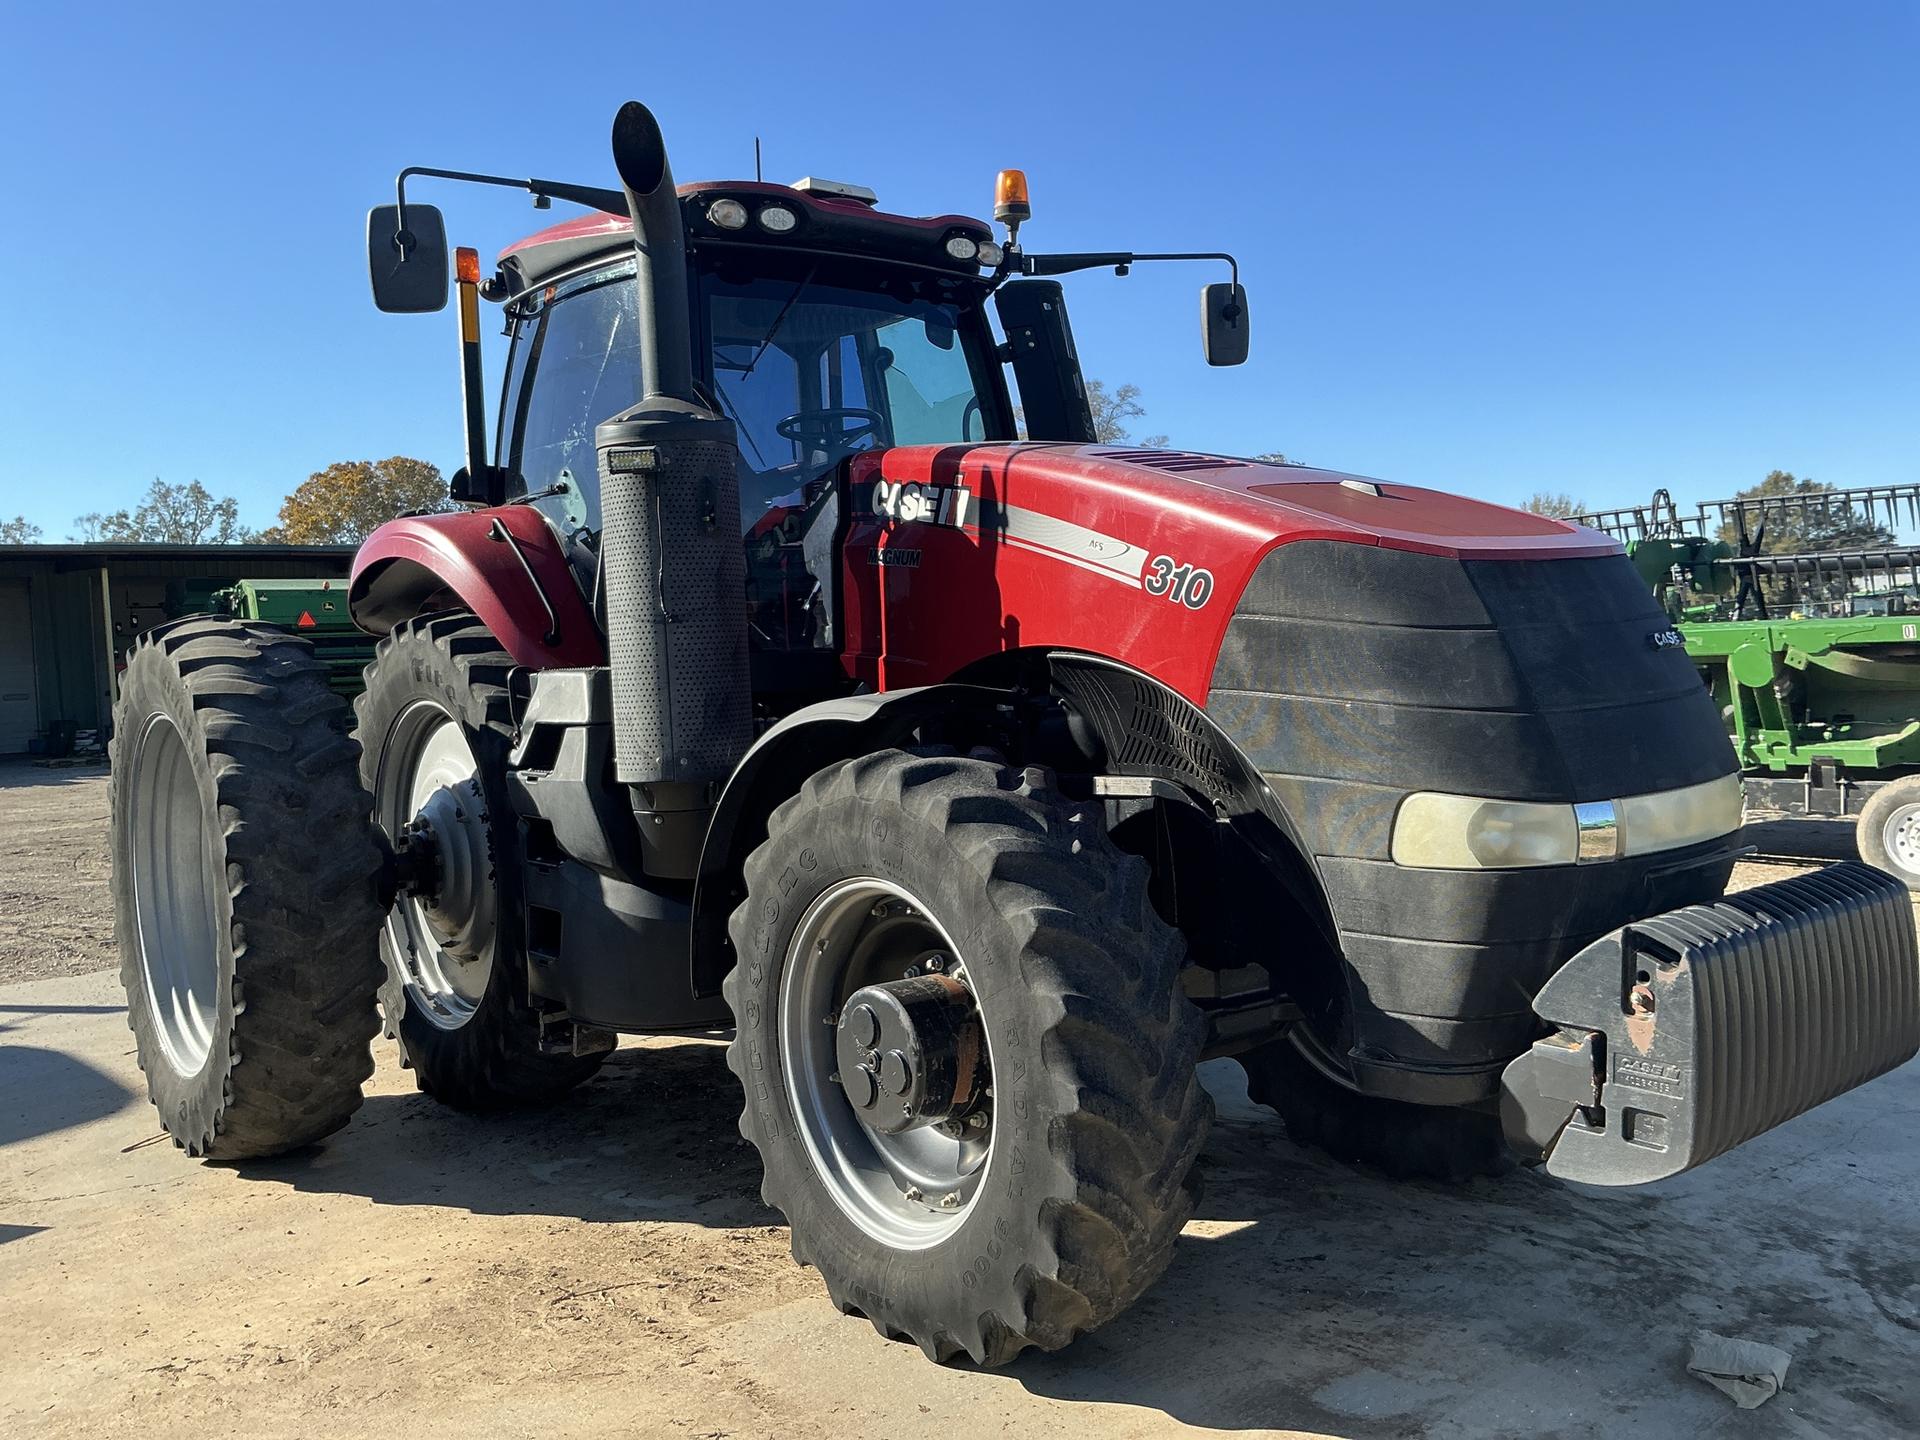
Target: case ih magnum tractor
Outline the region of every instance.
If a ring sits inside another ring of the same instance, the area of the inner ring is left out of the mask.
[[[1058,285],[1044,276],[1163,257],[1028,254],[1024,180],[1005,172],[997,217],[907,219],[850,185],[714,183],[675,188],[654,117],[627,105],[612,138],[622,191],[416,170],[369,223],[374,292],[383,310],[440,308],[450,259],[439,214],[404,197],[421,174],[522,186],[592,211],[511,247],[484,283],[472,251],[453,257],[465,362],[468,463],[454,485],[465,508],[380,529],[359,552],[349,594],[354,618],[380,640],[354,717],[295,635],[235,617],[160,626],[139,641],[125,669],[114,747],[115,887],[128,1009],[155,1104],[189,1154],[233,1159],[287,1152],[346,1125],[383,1015],[424,1090],[458,1108],[487,1110],[559,1097],[592,1074],[622,1032],[731,1032],[743,1132],[764,1160],[764,1198],[787,1216],[796,1258],[819,1269],[836,1304],[941,1359],[1056,1348],[1125,1308],[1169,1263],[1211,1118],[1195,1066],[1234,1055],[1291,1132],[1401,1175],[1468,1177],[1518,1154],[1553,1173],[1629,1185],[1682,1171],[1909,1058],[1920,1042],[1920,963],[1904,888],[1856,865],[1722,899],[1741,824],[1734,758],[1708,693],[1631,564],[1609,538],[1553,520],[1410,487],[1234,458],[1097,444]],[[492,462],[486,459],[476,311],[496,300],[512,337]],[[1202,298],[1208,360],[1244,358],[1247,305],[1235,282],[1208,285]]]

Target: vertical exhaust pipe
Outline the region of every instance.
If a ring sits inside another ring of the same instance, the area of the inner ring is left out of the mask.
[[[645,105],[629,100],[617,113],[612,128],[612,149],[633,224],[636,256],[642,395],[699,404],[693,386],[690,319],[683,223],[668,157],[657,120]]]
[[[614,118],[612,148],[634,226],[642,398],[634,407],[596,427],[602,518],[602,589],[606,600],[617,779],[631,789],[649,874],[665,878],[693,877],[714,798],[751,739],[751,707],[736,429],[733,423],[704,405],[696,387],[684,225],[659,124],[645,105],[628,101]]]

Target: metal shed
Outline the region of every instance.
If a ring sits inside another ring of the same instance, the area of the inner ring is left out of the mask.
[[[110,722],[118,668],[127,647],[141,631],[165,619],[207,610],[212,593],[242,578],[336,577],[344,583],[354,550],[345,546],[110,544],[36,544],[0,546],[0,755],[32,750],[61,753],[77,731],[103,730]]]

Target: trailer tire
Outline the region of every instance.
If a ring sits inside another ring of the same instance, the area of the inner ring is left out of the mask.
[[[228,1161],[276,1155],[310,1144],[342,1128],[361,1104],[377,1021],[380,855],[371,831],[346,702],[327,688],[326,670],[307,642],[269,624],[195,616],[156,627],[135,641],[122,676],[111,745],[112,887],[128,1021],[151,1098],[169,1136],[191,1155]]]
[[[738,962],[724,983],[738,1026],[727,1060],[747,1092],[739,1129],[762,1155],[764,1200],[787,1216],[795,1260],[818,1269],[836,1306],[941,1362],[964,1354],[983,1366],[1004,1364],[1029,1345],[1053,1351],[1122,1311],[1164,1270],[1198,1193],[1193,1167],[1211,1121],[1212,1103],[1195,1074],[1205,1024],[1177,984],[1183,943],[1151,910],[1145,864],[1112,845],[1099,806],[1070,802],[1052,788],[1050,773],[946,754],[886,750],[823,768],[771,816],[768,837],[746,860],[746,896],[729,925]],[[880,1149],[837,1163],[819,1144],[825,1126],[855,1147],[876,1141],[804,1036],[837,1034],[815,1011],[838,1013],[860,971],[851,967],[824,990],[812,977],[834,974],[826,928],[816,944],[829,959],[810,962],[819,915],[851,915],[850,955],[880,954],[876,926],[919,924],[956,958],[984,1034],[992,1114],[982,1125],[985,1155],[938,1200],[872,1164]],[[885,898],[870,908],[863,884]]]
[[[361,771],[377,823],[392,846],[401,843],[400,828],[414,816],[414,788],[425,785],[420,768],[452,761],[470,777],[446,789],[468,788],[478,807],[456,808],[448,832],[467,851],[466,867],[477,877],[471,911],[488,926],[484,975],[477,975],[479,958],[463,961],[430,929],[413,896],[397,895],[379,935],[386,976],[379,995],[387,1036],[396,1039],[420,1090],[457,1109],[481,1113],[553,1102],[598,1071],[606,1052],[578,1056],[544,1051],[538,1014],[528,995],[514,814],[506,782],[513,732],[506,681],[515,663],[481,622],[463,611],[424,616],[398,624],[378,645],[356,707],[364,754]]]
[[[1247,1078],[1250,1099],[1277,1112],[1294,1142],[1316,1148],[1343,1162],[1372,1167],[1396,1179],[1459,1182],[1508,1173],[1515,1165],[1496,1112],[1490,1108],[1430,1106],[1365,1094],[1328,1075],[1293,1037],[1284,1037],[1239,1057]]]
[[[1856,824],[1857,847],[1863,861],[1902,880],[1910,890],[1920,891],[1920,774],[1894,779],[1872,792],[1862,809]]]

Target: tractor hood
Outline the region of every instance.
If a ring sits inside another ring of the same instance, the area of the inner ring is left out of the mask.
[[[856,456],[850,467],[852,520],[845,557],[855,675],[874,684],[895,685],[938,681],[972,658],[1017,646],[1045,645],[1120,656],[1202,704],[1229,617],[1263,561],[1281,548],[1308,541],[1381,548],[1467,562],[1624,557],[1621,545],[1600,533],[1558,520],[1428,490],[1328,471],[1181,451],[1049,443],[901,447]]]
[[[1094,521],[1111,516],[1117,537],[1132,540],[1127,528],[1163,514],[1212,521],[1251,540],[1331,539],[1468,558],[1559,558],[1622,553],[1619,543],[1598,532],[1557,519],[1415,486],[1379,481],[1342,472],[1184,451],[1116,446],[1032,443],[901,448],[862,461],[891,483],[946,485],[974,483],[986,495],[1016,507],[1030,488],[1070,487],[1076,512],[1085,509]]]

